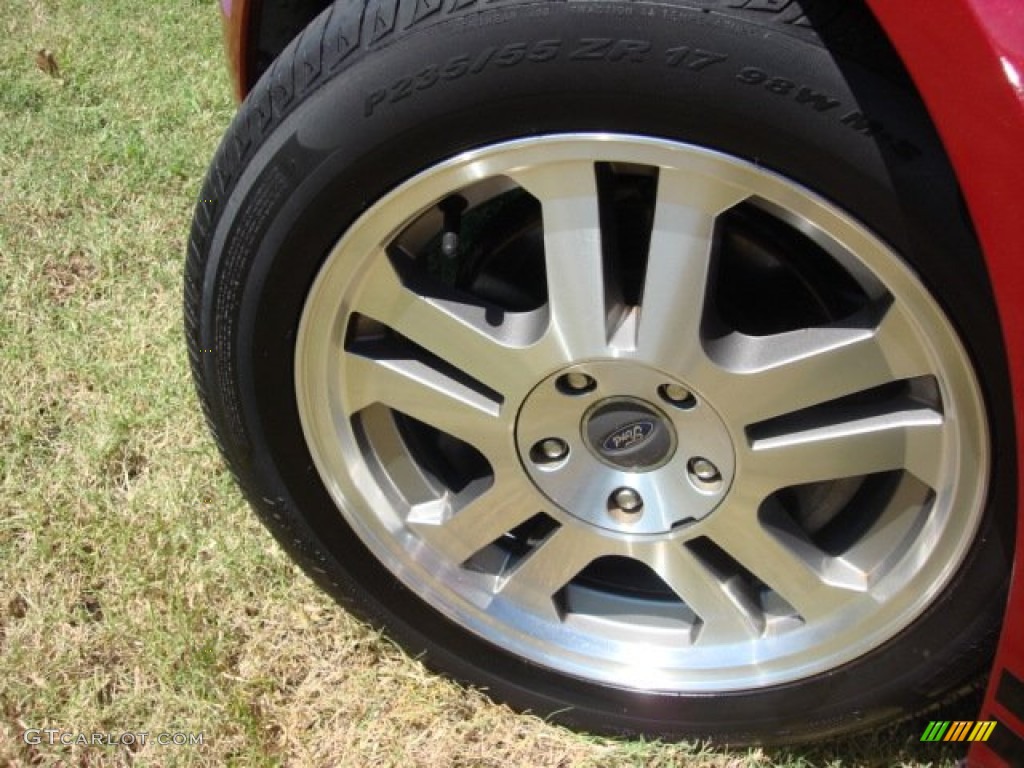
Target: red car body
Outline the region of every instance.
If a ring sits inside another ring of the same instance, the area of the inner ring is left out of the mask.
[[[1000,312],[1010,368],[1015,407],[1017,444],[1024,445],[1024,271],[1021,267],[1018,217],[1024,206],[1024,80],[1024,7],[1016,0],[944,0],[929,3],[886,0],[867,0],[902,57],[926,103],[955,168],[981,242]],[[1000,754],[1017,766],[1024,757],[1024,577],[1020,570],[1024,553],[1024,526],[1018,517],[1015,569],[999,646],[980,719],[999,721],[1002,742],[975,744],[970,757],[971,766],[1002,766]],[[1024,510],[1024,471],[1018,468],[1018,510]]]
[[[866,0],[903,60],[927,106],[952,161],[983,248],[1002,323],[1015,406],[1017,446],[1024,445],[1024,267],[1021,262],[1020,217],[1024,210],[1024,4],[1021,0]],[[996,720],[998,724],[989,742],[972,744],[968,764],[984,768],[1024,764],[1024,556],[1024,452],[1018,452],[1018,518],[1015,567],[999,645],[979,720]],[[228,54],[237,98],[242,100],[259,75],[256,53],[262,15],[271,3],[263,0],[221,0]],[[304,12],[318,12],[328,0],[307,0]]]

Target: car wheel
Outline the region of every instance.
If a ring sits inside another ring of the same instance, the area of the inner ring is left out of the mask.
[[[518,706],[591,730],[741,742],[808,739],[910,714],[968,684],[984,662],[1008,572],[1013,482],[1005,365],[985,271],[941,146],[894,55],[858,4],[617,3],[586,0],[567,3],[336,3],[286,50],[245,102],[213,165],[196,212],[186,275],[186,323],[199,395],[225,456],[253,505],[286,547],[336,599],[442,670]]]

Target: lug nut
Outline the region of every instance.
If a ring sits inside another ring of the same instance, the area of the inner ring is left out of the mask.
[[[563,460],[568,456],[569,450],[568,444],[565,441],[558,438],[551,437],[538,441],[531,450],[531,458],[535,464],[546,465],[555,464]]]
[[[588,393],[596,388],[596,381],[589,375],[579,372],[571,372],[558,377],[557,384],[559,390],[566,394],[578,395]]]
[[[715,485],[721,482],[721,475],[717,467],[707,459],[702,457],[695,457],[690,460],[688,464],[688,469],[693,478],[699,483],[705,486]]]
[[[634,514],[639,513],[643,506],[643,501],[641,496],[636,490],[626,487],[618,489],[611,494],[609,501],[611,507],[626,513]]]
[[[681,408],[687,409],[691,408],[696,404],[696,400],[693,394],[683,386],[675,383],[669,383],[659,387],[658,391],[663,400],[672,405]]]

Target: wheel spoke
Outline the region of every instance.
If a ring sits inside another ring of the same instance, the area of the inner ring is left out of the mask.
[[[767,492],[788,486],[907,468],[925,475],[918,478],[929,485],[938,481],[933,475],[941,465],[942,415],[931,409],[908,405],[904,408],[894,407],[881,413],[753,439],[743,458],[743,472],[754,483]]]
[[[580,359],[604,353],[608,344],[610,311],[603,255],[596,175],[593,162],[575,161],[528,168],[511,174],[513,178],[540,201],[542,208],[547,286],[550,312],[549,339],[562,350],[564,359]]]
[[[921,529],[926,523],[931,507],[931,497],[927,494],[922,494],[921,487],[913,481],[905,479],[900,484],[888,506],[863,535],[849,548],[843,552],[843,560],[868,572],[873,586],[884,576],[888,568],[905,556],[914,545]],[[877,599],[884,595],[881,591],[875,590],[874,594]]]
[[[747,425],[896,381],[931,374],[931,368],[920,347],[907,342],[913,338],[909,320],[904,312],[891,305],[877,324],[871,319],[878,314],[876,310],[862,313],[863,327],[856,326],[812,328],[765,337],[753,337],[735,334],[718,341],[711,349],[711,355],[722,368],[711,383],[711,389],[721,394],[717,402],[738,424]]]
[[[553,532],[543,541],[521,562],[500,580],[499,590],[502,597],[512,600],[538,614],[551,618],[559,618],[553,596],[595,559],[609,552],[599,544],[599,538],[589,533],[582,533],[571,527],[563,526]]]
[[[677,370],[688,370],[692,365],[693,356],[700,353],[700,330],[707,292],[711,257],[718,215],[743,200],[748,195],[743,190],[712,178],[686,172],[663,169],[659,174],[657,199],[642,300],[638,336],[638,350],[643,359],[660,362],[671,361]]]
[[[685,547],[677,542],[660,541],[649,544],[636,546],[632,554],[645,562],[700,618],[704,624],[698,639],[699,644],[715,644],[753,638],[761,634],[764,628],[764,619],[760,611],[726,580],[721,579]]]
[[[404,284],[389,259],[382,252],[365,280],[356,309],[359,313],[382,323],[493,390],[508,393],[518,393],[532,385],[537,375],[523,364],[528,361],[516,354],[520,345],[528,344],[537,335],[532,327],[538,323],[537,312],[531,315],[506,313],[502,324],[490,323],[489,308],[481,304],[471,304],[453,297],[434,297],[427,295],[422,287]]]
[[[483,491],[470,486],[448,502],[442,515],[415,515],[415,509],[407,521],[417,534],[441,551],[454,563],[463,563],[473,555],[534,515],[535,495],[519,481],[500,479]]]
[[[372,358],[350,353],[345,358],[345,373],[349,413],[355,413],[375,403],[379,403],[419,420],[474,446],[486,456],[502,459],[514,449],[511,440],[511,426],[502,418],[500,404],[490,397],[419,360],[406,358]]]
[[[746,503],[733,502],[728,509],[720,509],[704,532],[712,541],[741,566],[783,597],[808,623],[824,619],[860,597],[867,589],[867,575],[838,558],[831,558],[809,542],[796,526],[781,518],[769,529],[759,517],[756,510],[757,503],[751,500]]]

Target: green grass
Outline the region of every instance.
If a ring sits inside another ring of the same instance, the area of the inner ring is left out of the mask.
[[[191,389],[181,330],[181,268],[191,209],[208,159],[233,111],[214,0],[0,0],[0,440],[0,765],[572,766],[761,766],[952,765],[960,751],[918,742],[924,721],[809,750],[716,750],[697,745],[665,745],[584,737],[509,710],[428,672],[381,636],[347,616],[300,575],[248,511],[208,438]],[[23,733],[46,727],[70,733],[203,733],[202,746],[27,745]],[[36,68],[35,50],[51,48],[61,69],[55,78]]]

